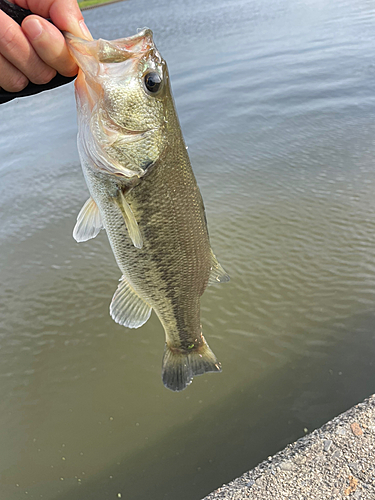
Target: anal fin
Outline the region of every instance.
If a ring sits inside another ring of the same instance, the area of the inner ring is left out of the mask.
[[[149,318],[151,314],[151,307],[139,296],[128,282],[124,276],[123,276],[113,297],[110,306],[110,314],[114,321],[119,324],[129,328],[137,328],[143,325]]]
[[[82,208],[77,217],[77,221],[73,231],[73,235],[74,239],[78,242],[86,241],[97,236],[101,229],[103,229],[103,225],[100,213],[97,205],[94,200],[90,197],[85,203]]]

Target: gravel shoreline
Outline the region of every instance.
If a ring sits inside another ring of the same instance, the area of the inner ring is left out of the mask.
[[[366,500],[375,500],[375,394],[364,401],[338,416],[318,429],[298,440],[245,474],[230,483],[219,488],[202,500],[241,500],[245,499],[262,500],[337,500],[345,499]]]

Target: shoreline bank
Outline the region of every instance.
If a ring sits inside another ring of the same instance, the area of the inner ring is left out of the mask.
[[[375,496],[375,395],[372,396],[338,416],[310,434],[306,435],[235,480],[219,488],[207,496],[202,500],[276,500],[317,500],[338,499],[373,500]]]
[[[79,6],[81,11],[89,10],[95,8],[107,5],[121,2],[126,0],[107,0],[109,1],[103,0],[84,0],[81,2],[79,2]]]

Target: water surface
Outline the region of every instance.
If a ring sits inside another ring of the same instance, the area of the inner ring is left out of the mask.
[[[198,377],[188,389],[178,395],[164,389],[160,376],[165,333],[155,315],[140,330],[128,330],[113,323],[107,309],[120,276],[104,232],[94,240],[78,245],[71,236],[76,217],[88,194],[80,168],[76,146],[75,104],[72,85],[0,106],[0,492],[3,499],[96,500],[123,498],[134,500],[197,500],[291,442],[375,391],[375,177],[374,8],[372,2],[306,0],[158,1],[131,0],[85,12],[86,21],[95,37],[116,38],[133,34],[146,25],[154,30],[156,43],[169,65],[177,108],[196,176],[205,201],[212,245],[232,282],[208,289],[202,299],[202,329],[223,367],[223,374]]]

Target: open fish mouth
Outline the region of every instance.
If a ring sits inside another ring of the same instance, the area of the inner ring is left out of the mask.
[[[160,63],[162,59],[154,44],[152,31],[147,28],[132,36],[111,41],[101,39],[89,41],[75,36],[68,32],[63,32],[70,52],[80,69],[75,84],[78,95],[82,101],[88,103],[91,110],[97,101],[97,97],[102,94],[103,85],[104,81],[123,82],[137,73],[137,69],[141,60],[146,60],[150,58]],[[136,129],[130,129],[125,132],[130,134],[143,134],[146,130]]]
[[[111,63],[122,62],[132,58],[138,58],[142,57],[151,50],[155,50],[152,30],[145,28],[138,33],[130,37],[109,41],[101,39],[90,41],[84,40],[77,37],[68,32],[64,32],[64,36],[74,55],[78,64],[82,69],[80,62],[80,58],[94,57],[100,63]]]
[[[98,54],[98,58],[100,62],[120,62],[125,60],[130,57],[134,57],[137,55],[143,55],[154,48],[153,35],[152,31],[146,27],[137,34],[127,38],[110,41],[111,42],[99,39]]]

